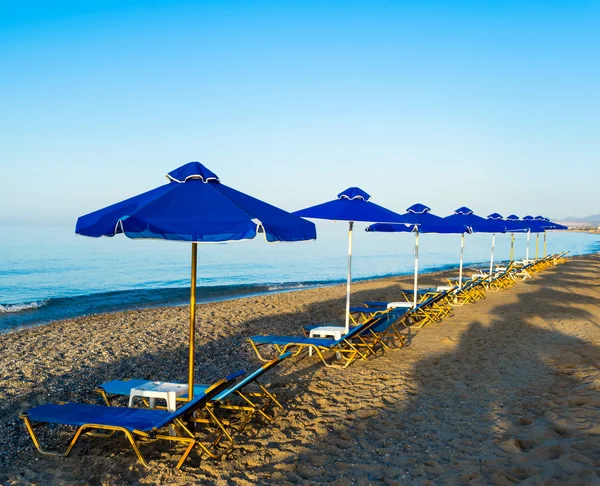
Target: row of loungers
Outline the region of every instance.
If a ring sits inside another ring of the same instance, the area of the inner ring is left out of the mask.
[[[129,396],[131,389],[143,384],[149,380],[111,381],[98,386],[95,391],[100,394],[106,405],[78,403],[47,404],[30,409],[20,415],[37,450],[44,455],[67,456],[82,435],[111,438],[116,432],[123,432],[142,465],[149,466],[139,448],[139,442],[162,440],[178,442],[186,447],[176,466],[180,468],[195,446],[212,458],[218,458],[234,446],[236,436],[243,431],[252,419],[259,417],[269,422],[274,419],[274,409],[283,409],[283,405],[259,380],[269,371],[291,356],[297,356],[307,350],[313,351],[326,366],[345,368],[357,360],[365,360],[387,350],[399,349],[408,343],[410,328],[423,326],[452,315],[453,306],[471,303],[485,297],[486,291],[496,291],[512,287],[517,281],[529,278],[541,271],[565,261],[566,252],[534,261],[515,263],[500,268],[492,275],[481,272],[460,286],[452,281],[448,286],[419,291],[417,306],[380,302],[366,302],[362,305],[351,308],[354,325],[347,334],[337,340],[309,337],[312,326],[303,327],[303,336],[254,336],[248,339],[258,358],[267,363],[249,375],[243,370],[237,371],[209,385],[194,385],[194,399],[188,401],[185,395],[178,398],[185,404],[172,412],[158,408],[131,408],[113,405],[118,396]],[[47,423],[73,426],[75,432],[64,452],[47,451],[42,447],[35,431],[36,427]],[[407,303],[413,301],[413,292],[406,290],[403,294]],[[265,347],[275,353],[274,357],[264,356]]]
[[[355,325],[348,333],[337,340],[323,338],[309,337],[310,330],[316,326],[304,327],[304,335],[292,336],[257,335],[247,339],[261,361],[269,361],[269,352],[278,354],[291,351],[298,355],[307,350],[317,355],[326,366],[345,368],[358,359],[364,360],[376,355],[379,350],[396,349],[406,345],[409,337],[408,333],[403,331],[414,327],[419,328],[431,322],[439,322],[446,317],[451,316],[453,307],[475,302],[484,298],[487,291],[494,291],[511,288],[518,280],[530,278],[540,271],[565,261],[566,252],[527,262],[512,262],[505,267],[500,267],[492,275],[481,272],[460,285],[456,282],[448,281],[450,285],[419,291],[417,306],[407,305],[413,302],[414,293],[409,290],[401,291],[406,301],[401,303],[379,302],[366,302],[359,306],[350,308],[352,319]]]

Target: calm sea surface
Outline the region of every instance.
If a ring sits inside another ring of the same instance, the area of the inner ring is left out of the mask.
[[[23,326],[94,313],[150,306],[184,304],[189,298],[190,244],[168,241],[130,240],[122,236],[96,239],[74,235],[74,227],[0,227],[0,332]],[[219,300],[239,296],[336,283],[345,281],[347,262],[347,223],[317,223],[318,239],[312,242],[267,244],[260,235],[255,240],[224,244],[198,245],[198,301]],[[365,225],[356,224],[354,233],[353,248],[353,279],[359,279],[412,273],[413,268],[414,236],[409,234],[381,234],[364,232]],[[432,235],[420,236],[420,268],[424,271],[458,265],[461,235]],[[573,255],[600,252],[600,236],[580,233],[548,233],[548,253],[570,250]],[[466,236],[465,261],[469,263],[489,262],[491,235],[476,234]],[[496,235],[496,259],[505,260],[509,257],[510,235]],[[516,258],[525,257],[526,235],[516,235]],[[531,236],[530,255],[535,257],[535,235]],[[539,252],[544,252],[540,236]]]

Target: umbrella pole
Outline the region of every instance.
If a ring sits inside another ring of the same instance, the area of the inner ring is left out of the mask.
[[[492,237],[491,256],[490,265],[489,278],[490,283],[492,279],[493,266],[494,260],[495,235],[495,233],[494,232]]]
[[[195,345],[195,324],[196,302],[196,281],[197,259],[197,243],[193,241],[192,246],[191,275],[190,311],[190,336],[189,359],[188,390],[188,400],[193,400],[194,384],[194,367]]]
[[[348,262],[347,285],[347,291],[345,323],[345,331],[346,335],[349,331],[350,309],[350,301],[351,279],[351,273],[352,251],[352,241],[353,221],[349,222],[348,239]]]
[[[539,233],[536,233],[536,246],[535,259],[538,260],[539,254]]]
[[[460,257],[459,278],[459,289],[462,288],[463,265],[463,261],[464,245],[465,237],[463,232],[461,238],[461,250]]]
[[[544,231],[543,245],[544,247],[544,257],[548,256],[547,255],[546,237],[546,231]]]
[[[526,261],[529,262],[529,252],[530,234],[530,230],[528,230],[527,234],[527,238],[526,255]]]
[[[418,260],[419,238],[419,233],[417,230],[416,234],[415,245],[415,253],[414,276],[414,307],[416,308],[417,304],[418,294]]]
[[[511,233],[511,239],[510,256],[510,262],[513,262],[514,256],[514,233]]]

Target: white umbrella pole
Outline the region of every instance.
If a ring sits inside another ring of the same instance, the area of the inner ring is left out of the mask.
[[[347,284],[347,293],[346,306],[345,327],[345,331],[346,335],[349,331],[350,311],[350,302],[351,280],[351,273],[352,251],[352,240],[353,222],[349,222],[348,239],[348,261]]]
[[[536,248],[535,259],[538,260],[539,254],[539,233],[536,233]]]
[[[495,238],[495,234],[494,232],[492,237],[491,256],[490,265],[489,278],[490,283],[492,279],[493,268],[494,258]]]
[[[463,232],[462,234],[461,239],[461,250],[460,257],[459,278],[459,289],[462,288],[463,265],[463,261],[464,245],[465,237]]]
[[[418,293],[418,260],[419,238],[419,233],[417,230],[416,234],[415,245],[415,253],[414,276],[414,307],[418,306],[417,305]]]
[[[526,256],[526,260],[528,263],[529,259],[529,252],[530,234],[530,230],[528,230],[527,235],[527,239]]]
[[[546,231],[544,231],[544,237],[543,241],[544,249],[544,257],[548,256],[547,255],[546,237]]]
[[[514,257],[514,233],[515,232],[511,233],[511,239],[510,256],[510,261],[512,264]]]

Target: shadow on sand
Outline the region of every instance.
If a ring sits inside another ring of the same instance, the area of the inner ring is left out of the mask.
[[[600,263],[597,257],[581,258],[527,281],[508,292],[492,294],[483,302],[457,309],[455,317],[420,330],[411,346],[342,370],[325,369],[313,359],[305,358],[291,362],[277,375],[275,387],[288,408],[273,425],[251,427],[238,448],[222,463],[193,455],[182,472],[172,470],[172,445],[146,445],[143,450],[152,464],[150,470],[139,466],[124,440],[85,439],[67,459],[45,458],[36,454],[15,414],[28,406],[56,400],[96,400],[88,391],[103,381],[123,376],[170,380],[186,376],[187,345],[141,353],[48,376],[27,393],[10,396],[0,404],[0,427],[16,446],[0,457],[0,482],[109,484],[140,481],[148,484],[204,482],[243,483],[430,484],[596,484],[600,479],[600,402],[598,324],[600,313],[597,279]],[[257,333],[297,333],[301,325],[341,318],[342,298],[333,298],[300,308],[292,298],[278,296],[272,306],[288,303],[288,311],[212,324],[201,332],[197,368],[200,381],[210,381],[241,366],[251,371],[259,366],[244,338]],[[398,287],[389,284],[376,290],[357,291],[353,300],[391,299]],[[273,296],[255,301],[272,303]],[[153,334],[140,339],[161,339]]]

